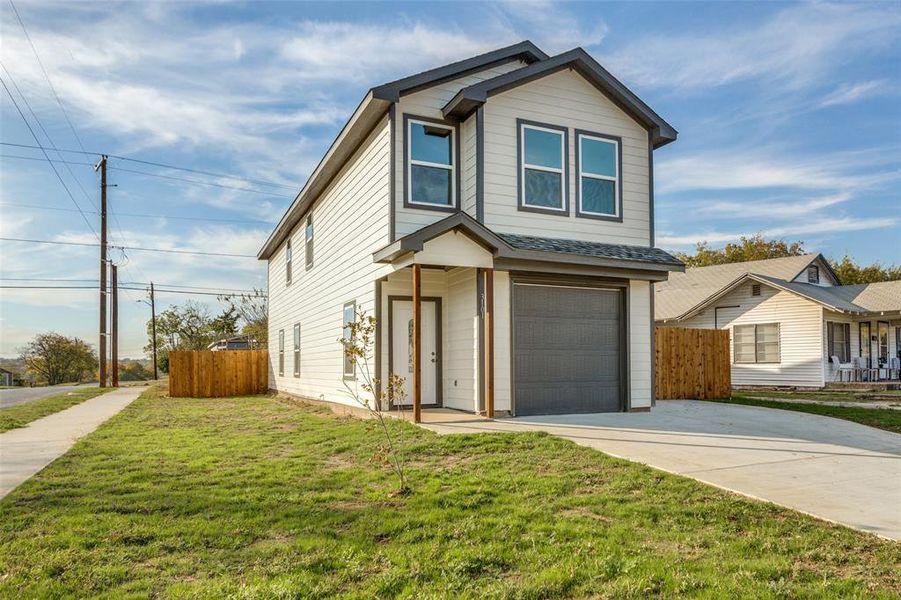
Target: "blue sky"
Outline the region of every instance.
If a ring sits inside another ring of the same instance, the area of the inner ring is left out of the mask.
[[[111,243],[138,247],[189,248],[253,255],[369,86],[528,38],[551,54],[581,45],[680,131],[679,140],[655,154],[658,246],[685,250],[704,239],[716,246],[754,232],[806,242],[809,249],[837,257],[847,253],[862,261],[901,262],[901,3],[839,4],[745,3],[514,3],[488,4],[396,3],[58,3],[17,1],[16,6],[76,132],[68,125],[9,3],[2,6],[2,77],[18,87],[57,148],[97,151],[283,185],[276,187],[110,159]],[[4,237],[90,242],[96,240],[46,162],[13,157],[41,157],[39,150],[0,147],[0,231]],[[11,356],[36,332],[52,329],[96,343],[96,291],[87,290],[3,290],[0,299],[0,356]],[[253,259],[112,251],[123,281],[228,288],[265,287],[265,267]],[[96,279],[97,249],[0,242],[4,286],[19,278]],[[127,291],[121,299],[121,356],[141,356],[148,310],[139,291]],[[89,165],[56,165],[82,210],[93,213],[100,181]],[[13,105],[4,94],[0,122],[3,142],[35,144]],[[215,183],[207,185],[130,173],[127,169]],[[159,294],[159,309],[193,296]],[[13,91],[44,145],[50,145],[15,89]],[[64,160],[91,163],[95,157],[66,154]]]

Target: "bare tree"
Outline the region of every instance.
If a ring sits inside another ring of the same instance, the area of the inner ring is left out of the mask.
[[[242,334],[249,336],[261,347],[266,347],[268,332],[268,320],[267,297],[263,289],[254,289],[252,293],[231,294],[218,296],[218,300],[226,303],[238,316],[243,323]]]

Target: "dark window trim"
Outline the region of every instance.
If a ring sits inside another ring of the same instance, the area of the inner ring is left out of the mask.
[[[807,283],[820,284],[820,274],[818,265],[809,265],[807,268]],[[813,279],[810,277],[813,272]]]
[[[294,344],[293,349],[293,374],[295,378],[300,377],[300,323],[295,323],[293,327]]]
[[[828,359],[831,361],[831,357],[834,353],[833,348],[835,340],[834,332],[837,325],[845,330],[847,334],[844,340],[842,353],[847,355],[845,357],[839,356],[840,362],[844,363],[850,361],[852,357],[850,347],[850,323],[837,321],[826,321],[827,341],[826,339]]]
[[[733,337],[732,342],[733,360],[733,364],[781,364],[781,322],[769,322],[767,323],[743,324],[733,325]],[[757,328],[763,326],[769,326],[774,324],[777,328],[777,350],[778,358],[774,361],[767,361],[759,360],[758,355],[758,337]],[[737,354],[735,351],[735,334],[734,330],[740,327],[754,327],[754,361],[741,361],[737,360]]]
[[[342,347],[342,375],[344,380],[356,380],[356,364],[352,364],[352,371],[350,372],[346,369],[347,365],[347,359]],[[352,307],[354,318],[356,317],[356,300],[352,300],[344,303],[342,307],[341,325],[342,331],[342,339],[346,339],[344,331],[346,328],[345,312],[348,307]]]
[[[305,264],[305,268],[308,272],[313,267],[314,263],[314,258],[313,251],[315,236],[315,224],[311,213],[306,216],[304,220],[304,244]],[[313,234],[307,239],[307,231],[308,227],[313,227]]]
[[[403,208],[453,213],[460,211],[461,185],[461,175],[460,126],[458,122],[422,116],[405,112],[403,116],[403,162],[402,166],[403,194]],[[452,132],[453,155],[454,161],[453,177],[454,189],[451,205],[444,206],[410,202],[410,186],[408,169],[410,157],[409,120],[433,123],[450,128]]]
[[[278,355],[279,376],[284,376],[284,329],[279,329],[279,350]]]
[[[517,207],[519,211],[570,217],[569,198],[569,131],[567,127],[517,118],[516,125],[517,161],[516,165],[517,173]],[[563,199],[563,208],[558,210],[547,208],[535,207],[526,205],[524,201],[523,160],[523,129],[527,126],[538,127],[562,132],[563,138],[562,177]]]
[[[871,339],[872,331],[871,321],[862,321],[857,323],[859,324],[858,331],[859,343],[858,354],[860,358],[866,358],[871,361],[872,357]],[[866,325],[867,333],[866,337],[863,336],[863,329]],[[866,349],[866,357],[864,354],[864,349]]]
[[[293,277],[293,271],[292,267],[293,263],[293,250],[292,241],[290,237],[289,237],[286,243],[285,268],[286,268],[286,287],[291,285]]]
[[[623,222],[623,144],[621,137],[579,129],[575,129],[575,162],[576,192],[575,213],[577,218],[584,218],[615,222]],[[615,198],[617,215],[607,215],[582,211],[581,202],[581,185],[582,181],[581,166],[581,141],[583,137],[603,139],[615,142],[617,150],[616,199]]]

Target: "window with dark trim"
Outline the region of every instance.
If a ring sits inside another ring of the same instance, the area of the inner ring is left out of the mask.
[[[290,238],[286,242],[285,260],[286,285],[290,285],[292,280],[292,246]]]
[[[568,193],[566,172],[568,165],[567,130],[563,128],[518,120],[519,194],[519,209],[559,214],[568,213],[567,198]]]
[[[284,366],[285,362],[284,351],[284,331],[282,328],[279,332],[279,342],[278,365],[278,371],[280,376],[284,376]]]
[[[751,296],[760,296],[761,294],[761,284],[752,284],[751,291]]]
[[[343,333],[342,337],[346,344],[352,342],[352,332],[351,325],[355,319],[355,300],[344,304],[342,314]],[[343,353],[343,374],[345,378],[355,378],[355,363],[352,356],[345,352]]]
[[[425,120],[410,118],[406,121],[407,159],[406,169],[407,191],[407,203],[428,208],[439,207],[445,209],[455,206],[456,191],[456,132],[454,126]]]
[[[830,358],[835,355],[841,363],[846,363],[850,362],[850,323],[845,323],[827,322],[827,344]]]
[[[621,219],[621,138],[580,131],[576,131],[577,177],[577,216],[610,219]]]
[[[293,373],[294,377],[300,377],[300,323],[295,323],[293,329]]]
[[[313,265],[313,261],[314,257],[313,253],[314,235],[314,231],[312,215],[308,215],[305,224],[305,266],[308,271]]]
[[[807,267],[807,282],[817,284],[820,282],[819,271],[819,267],[815,265],[812,265]]]
[[[769,324],[737,325],[733,327],[733,357],[735,363],[780,363],[780,323],[771,323]]]

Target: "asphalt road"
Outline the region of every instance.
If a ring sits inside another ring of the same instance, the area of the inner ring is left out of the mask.
[[[67,393],[78,388],[87,387],[96,387],[98,383],[89,383],[80,385],[65,385],[45,387],[25,387],[9,389],[0,389],[0,408],[4,408],[25,403],[54,395]]]

